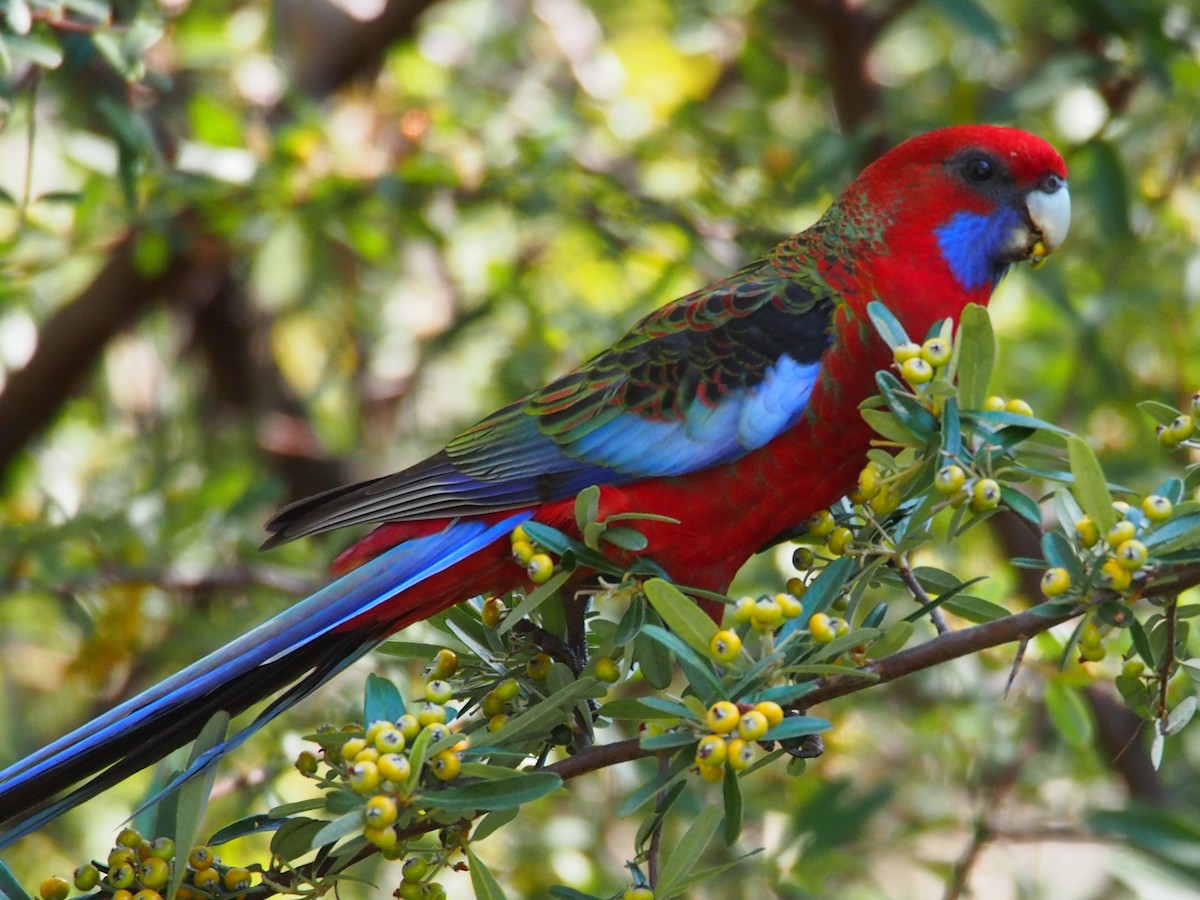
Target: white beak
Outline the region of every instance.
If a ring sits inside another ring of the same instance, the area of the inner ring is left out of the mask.
[[[1029,261],[1035,266],[1039,265],[1063,243],[1069,229],[1071,214],[1070,194],[1065,181],[1055,179],[1048,189],[1037,189],[1026,194],[1026,208],[1037,234],[1035,242],[1029,249]]]

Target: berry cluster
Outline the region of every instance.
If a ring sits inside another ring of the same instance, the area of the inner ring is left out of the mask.
[[[107,900],[162,900],[176,864],[176,844],[171,838],[146,839],[132,827],[122,830],[105,862],[96,861],[82,865],[74,871],[73,886],[86,893],[99,889]],[[252,872],[244,867],[223,865],[212,849],[206,846],[196,846],[188,855],[184,877],[176,896],[181,900],[206,900],[220,896],[240,897],[252,886]],[[41,900],[67,900],[73,883],[57,875],[44,880],[38,889]]]
[[[755,762],[754,742],[763,738],[771,728],[781,723],[785,715],[781,706],[771,701],[764,701],[754,704],[719,701],[709,707],[704,721],[709,731],[700,738],[695,753],[695,762],[699,773],[706,782],[722,781],[726,769],[738,772],[748,769]]]
[[[1200,390],[1192,394],[1187,412],[1181,412],[1169,422],[1157,425],[1157,434],[1160,445],[1167,449],[1174,449],[1181,446],[1185,446],[1194,449],[1200,449],[1200,441],[1196,441],[1197,427],[1196,423],[1200,416]]]
[[[512,557],[517,564],[524,567],[529,578],[535,584],[545,583],[554,574],[554,563],[550,556],[536,546],[523,527],[519,526],[511,532],[510,538]]]

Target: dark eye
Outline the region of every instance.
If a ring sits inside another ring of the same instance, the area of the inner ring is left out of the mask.
[[[994,167],[992,163],[989,159],[982,157],[974,157],[967,159],[964,165],[964,174],[969,181],[976,183],[982,183],[992,179],[994,172]]]

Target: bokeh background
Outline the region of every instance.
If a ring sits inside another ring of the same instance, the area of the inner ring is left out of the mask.
[[[598,351],[648,310],[721,275],[810,223],[865,163],[903,137],[948,123],[990,121],[1045,135],[1067,158],[1076,213],[1068,245],[1042,270],[1013,272],[991,307],[1001,345],[995,390],[1090,438],[1113,478],[1143,492],[1186,461],[1160,450],[1136,400],[1180,401],[1200,384],[1200,11],[1184,0],[638,0],[281,0],[275,2],[5,1],[0,33],[0,754],[5,764],[213,648],[322,581],[324,564],[348,539],[332,536],[258,554],[262,521],[286,500],[413,463],[473,420]],[[705,866],[763,847],[696,896],[1098,898],[1200,896],[1199,744],[1188,731],[1170,740],[1161,772],[1149,767],[1145,740],[1111,688],[1118,661],[1059,669],[1063,634],[1036,641],[1013,691],[1004,696],[1011,646],[831,704],[829,751],[800,778],[762,771],[747,786],[747,829],[735,849],[710,848]],[[636,824],[611,812],[644,773],[629,766],[573,783],[570,799],[540,801],[477,849],[515,897],[543,897],[555,882],[602,894],[620,888]],[[360,666],[225,763],[211,812],[212,826],[309,792],[288,768],[305,730],[354,717],[365,669],[418,676],[381,657]],[[146,790],[150,777],[133,780],[8,851],[4,858],[29,884],[107,852],[118,824]],[[964,575],[989,574],[987,597],[1020,609],[1027,587],[1004,563],[1011,536],[979,530],[953,550],[932,548],[930,558]],[[770,588],[790,573],[785,554],[760,557],[744,570],[739,589]],[[345,885],[343,897],[389,897],[400,875],[385,865],[365,872],[379,888]],[[668,839],[708,797],[699,789],[682,797]],[[264,841],[226,847],[226,861],[262,859]],[[465,875],[450,896],[470,896]]]

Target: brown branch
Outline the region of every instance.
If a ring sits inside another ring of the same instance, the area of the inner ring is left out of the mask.
[[[152,304],[163,297],[198,298],[214,291],[228,262],[228,248],[219,240],[207,235],[186,216],[169,225],[171,242],[180,248],[160,274],[148,275],[139,270],[133,254],[138,233],[128,230],[113,248],[108,260],[88,286],[50,318],[40,331],[35,352],[26,365],[9,376],[0,397],[0,473],[4,472],[27,444],[50,424],[65,401],[75,393],[83,379],[90,373],[109,340],[135,322]]]

